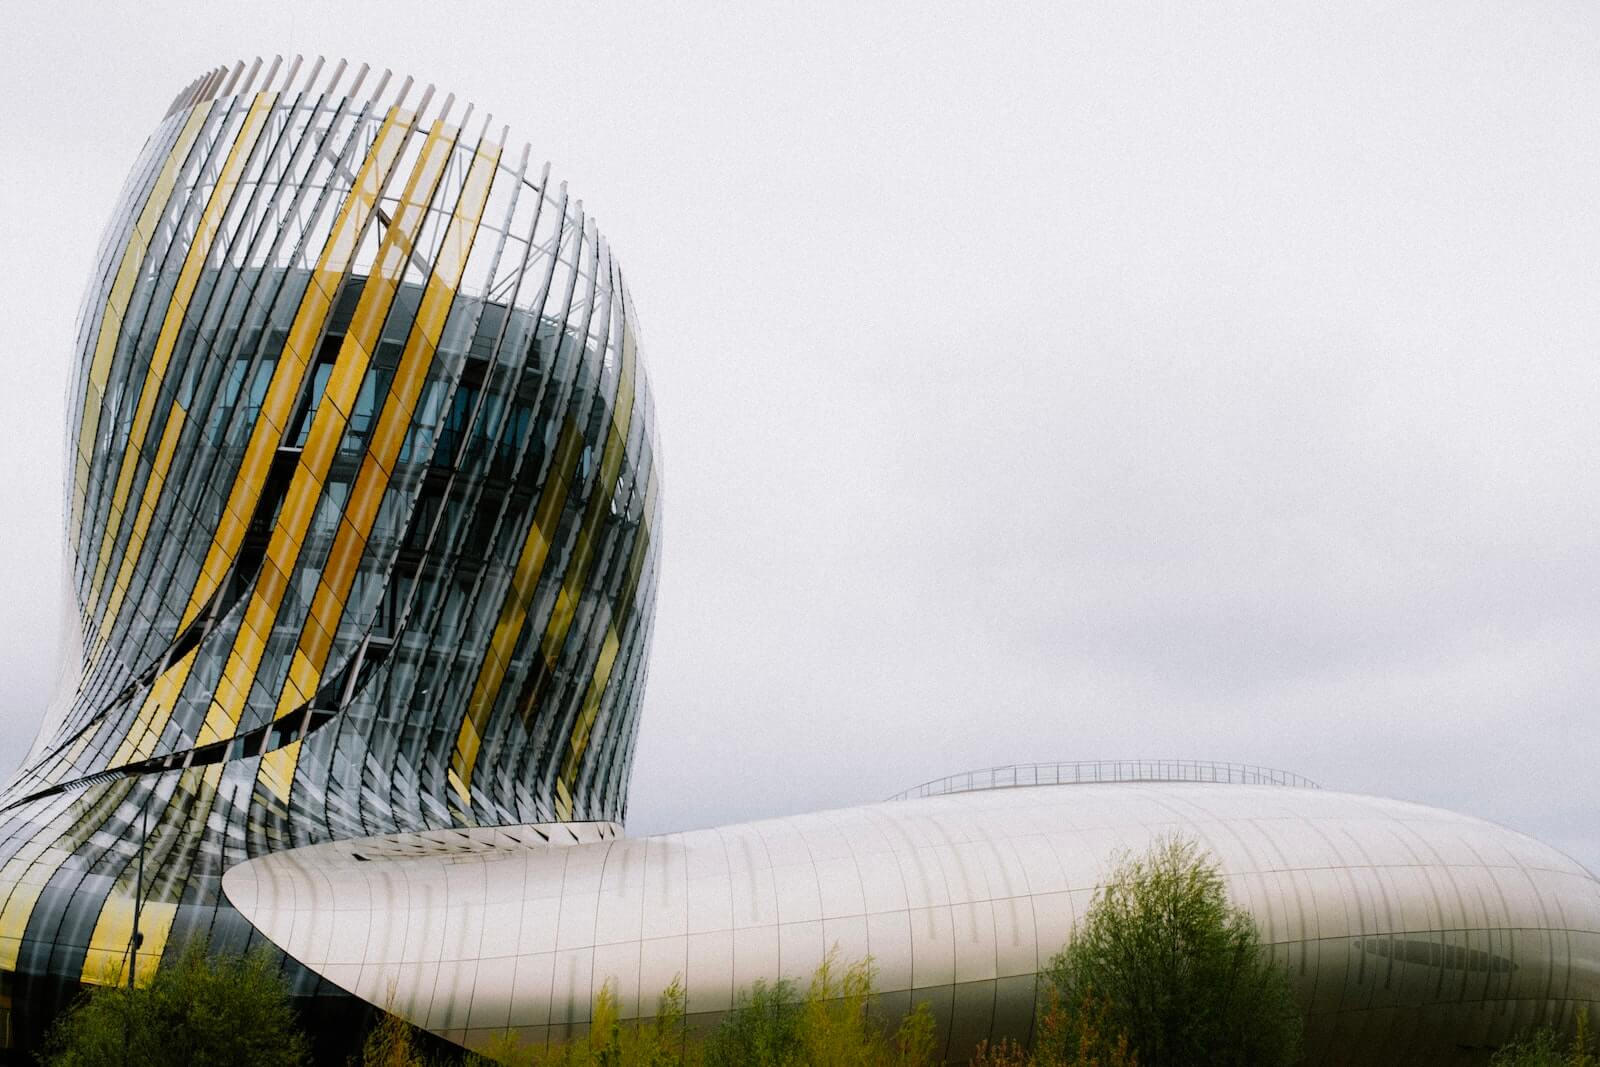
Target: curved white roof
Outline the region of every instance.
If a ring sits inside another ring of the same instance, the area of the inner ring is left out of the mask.
[[[1118,855],[1172,832],[1194,837],[1219,861],[1231,896],[1252,912],[1309,1009],[1307,1044],[1317,1062],[1381,1063],[1457,1054],[1504,1041],[1530,1024],[1600,1006],[1600,882],[1570,858],[1524,835],[1472,818],[1415,804],[1312,789],[1183,783],[1120,783],[997,790],[884,803],[663,836],[545,843],[554,827],[450,831],[319,845],[263,857],[228,871],[225,892],[247,918],[292,955],[331,981],[452,1039],[474,1045],[509,1027],[537,1043],[581,1029],[601,984],[614,981],[625,1016],[653,1013],[655,997],[676,975],[685,979],[690,1015],[711,1021],[754,979],[807,978],[831,946],[847,959],[872,955],[887,1008],[930,1002],[950,1056],[961,1056],[985,1036],[1028,1036],[1041,968],[1064,943]]]

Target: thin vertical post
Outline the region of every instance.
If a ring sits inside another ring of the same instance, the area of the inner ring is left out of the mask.
[[[143,891],[143,878],[144,856],[148,835],[148,803],[149,799],[148,794],[141,806],[141,835],[139,840],[136,870],[136,888],[133,911],[132,934],[129,965],[129,990],[134,990],[137,965],[137,954],[142,942],[139,925]]]

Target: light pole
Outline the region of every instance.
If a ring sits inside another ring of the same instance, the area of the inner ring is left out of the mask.
[[[148,793],[140,807],[141,821],[141,833],[137,852],[136,879],[136,887],[133,904],[132,932],[129,962],[129,990],[134,990],[137,965],[137,952],[143,943],[139,927],[140,916],[142,904],[144,855],[148,837],[148,811],[150,795]]]
[[[125,999],[123,1065],[128,1067],[130,1055],[133,1003],[136,985],[137,953],[142,944],[142,937],[139,927],[140,914],[142,905],[144,855],[148,837],[148,815],[149,803],[154,791],[153,786],[140,803],[140,835],[138,843],[136,861],[136,885],[133,903],[132,933],[128,951],[128,993]]]

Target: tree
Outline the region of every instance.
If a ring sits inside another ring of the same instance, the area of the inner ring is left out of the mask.
[[[932,1062],[935,1041],[933,1016],[925,1003],[918,1004],[901,1022],[891,1037],[868,1015],[868,1005],[874,990],[874,969],[870,956],[840,969],[836,947],[828,952],[814,973],[802,1007],[800,1026],[802,1061],[811,1067],[856,1067],[860,1065],[904,1067],[919,1067]]]
[[[804,1063],[804,1043],[799,997],[791,980],[781,980],[770,984],[759,980],[740,996],[733,1011],[723,1019],[705,1044],[705,1067],[796,1067]]]
[[[113,985],[92,988],[59,1018],[48,1036],[42,1060],[51,1067],[95,1067],[126,1062],[157,1067],[237,1067],[245,1063],[261,1067],[298,1067],[308,1062],[308,1045],[299,1027],[273,957],[266,950],[245,956],[208,956],[204,944],[196,941],[158,968],[147,985],[136,989]]]
[[[1041,1026],[1037,1059],[1044,1063],[1116,1062],[1118,1040],[1127,1039],[1120,1054],[1135,1053],[1140,1067],[1180,1067],[1197,1063],[1262,1067],[1298,1062],[1304,1021],[1286,976],[1276,967],[1248,912],[1229,904],[1218,868],[1192,841],[1172,838],[1158,841],[1144,857],[1123,856],[1066,948],[1052,960],[1047,973],[1059,1017],[1054,1028]],[[1080,1057],[1080,1049],[1092,1051],[1094,1058]],[[1092,1030],[1094,1048],[1084,1045]]]

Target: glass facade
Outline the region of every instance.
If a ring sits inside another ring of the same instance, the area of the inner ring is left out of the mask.
[[[78,984],[126,976],[141,859],[138,968],[147,973],[169,949],[198,934],[228,948],[260,939],[221,896],[221,873],[244,859],[299,845],[383,833],[507,823],[621,822],[649,643],[659,548],[659,480],[654,418],[632,304],[611,251],[578,200],[470,106],[367,67],[293,61],[214,70],[180,94],[137,160],[106,232],[78,324],[68,430],[68,541],[75,595],[73,674],[53,702],[25,762],[0,796],[0,1039],[25,1044]],[[305,992],[318,980],[291,967]]]

